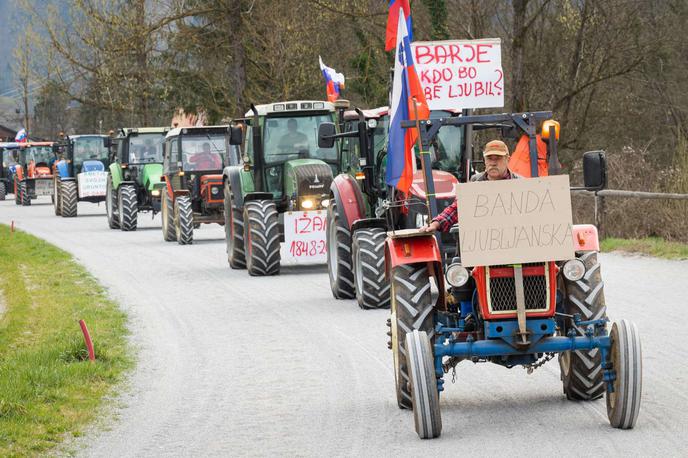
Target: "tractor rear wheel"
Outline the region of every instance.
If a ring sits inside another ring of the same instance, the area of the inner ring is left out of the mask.
[[[600,398],[605,393],[601,356],[599,349],[579,350],[572,352],[564,352],[559,354],[559,360],[564,392],[569,400],[592,400]],[[603,283],[600,270],[600,265],[597,259],[597,252],[578,253],[578,258],[585,264],[586,272],[582,280],[574,281],[563,279],[565,293],[564,312],[569,315],[579,314],[583,320],[597,320],[606,318],[606,307],[603,290]],[[566,336],[570,328],[574,329],[576,334],[580,336],[585,335],[585,328],[576,326],[570,317],[561,333]]]
[[[21,206],[30,206],[31,204],[31,199],[28,188],[28,183],[25,181],[21,181],[19,184]]]
[[[119,216],[117,212],[119,205],[118,201],[117,194],[114,190],[114,187],[112,181],[112,177],[108,174],[106,185],[106,211],[108,224],[111,229],[119,229],[120,227]]]
[[[161,207],[162,231],[164,240],[170,242],[176,240],[176,235],[174,215],[172,198],[165,190],[162,198]]]
[[[406,335],[414,330],[425,331],[430,341],[434,342],[434,305],[432,301],[431,286],[431,275],[428,269],[427,263],[419,263],[397,266],[392,270],[391,297],[391,317],[388,324],[391,328],[390,336],[391,336],[390,348],[392,349],[396,390],[398,406],[403,409],[412,408],[412,399],[409,387],[409,369],[407,360],[406,341]]]
[[[77,215],[78,192],[77,187],[77,183],[74,181],[66,181],[60,183],[61,205],[61,213],[63,217],[76,217]]]
[[[234,206],[229,181],[224,184],[224,210],[226,249],[229,266],[233,269],[242,269],[246,268],[246,261],[244,249],[244,231],[243,212]]]
[[[327,242],[327,259],[328,271],[332,293],[336,299],[350,299],[355,298],[354,274],[353,274],[351,250],[352,246],[351,232],[348,227],[345,216],[342,208],[341,213],[337,206],[335,199],[332,198],[327,213],[327,230],[326,234]]]
[[[61,205],[62,201],[61,194],[61,188],[60,183],[56,177],[53,181],[53,190],[54,198],[53,202],[54,208],[54,212],[56,216],[61,216],[62,212]]]
[[[610,423],[613,427],[621,429],[630,429],[634,427],[639,413],[642,389],[642,351],[637,325],[626,320],[613,323],[610,335],[611,341],[610,358],[616,377],[613,383],[614,390],[606,395],[607,412]]]
[[[16,178],[15,179],[13,183],[14,187],[15,205],[19,206],[20,204],[21,206],[21,198],[20,187],[18,182]]]
[[[421,439],[427,439],[439,437],[441,433],[442,425],[438,391],[434,365],[434,357],[430,340],[425,331],[414,330],[407,334],[405,343],[407,350],[414,419],[416,432]]]
[[[174,224],[177,242],[181,245],[191,244],[193,241],[193,230],[194,226],[193,219],[193,212],[190,199],[188,196],[180,196],[175,199],[174,208]]]
[[[0,182],[0,201],[4,201],[6,197],[6,189],[5,184],[4,182]]]
[[[368,228],[356,230],[353,235],[352,246],[352,257],[356,296],[360,308],[365,309],[388,308],[390,303],[390,282],[386,279],[385,268],[385,254],[384,249],[386,234],[382,228]]]
[[[119,224],[122,231],[134,231],[137,227],[137,217],[138,207],[136,191],[135,187],[131,185],[123,185],[119,187],[118,196],[118,210]]]
[[[253,276],[279,275],[280,267],[280,234],[278,220],[278,214],[274,202],[265,200],[257,200],[245,202],[243,215],[244,227],[245,254],[248,273]]]

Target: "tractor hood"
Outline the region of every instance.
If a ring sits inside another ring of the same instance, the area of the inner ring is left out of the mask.
[[[456,186],[458,183],[458,179],[450,173],[437,170],[432,170],[433,179],[435,187],[436,199],[451,199],[452,201],[456,199]],[[425,187],[422,170],[414,173],[413,180],[410,190],[410,194],[424,201],[426,198]]]
[[[147,164],[143,166],[140,177],[141,179],[141,183],[146,190],[151,191],[155,188],[155,186],[161,182],[161,176],[163,171],[162,164],[153,163],[155,164]]]
[[[291,197],[318,196],[329,193],[329,191],[333,178],[332,170],[328,164],[322,161],[315,159],[297,159],[287,162],[284,167],[285,187],[286,195]]]

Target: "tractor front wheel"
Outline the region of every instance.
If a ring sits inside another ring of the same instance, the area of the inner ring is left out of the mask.
[[[174,225],[176,233],[177,242],[181,245],[191,244],[193,241],[193,232],[194,228],[193,217],[193,212],[190,199],[188,196],[180,196],[175,199],[174,208]]]
[[[352,248],[353,268],[355,283],[356,298],[360,308],[365,309],[388,308],[390,303],[390,285],[385,274],[385,256],[384,249],[386,234],[384,230],[380,228],[357,229],[353,234]]]
[[[424,331],[432,343],[434,339],[434,305],[432,301],[431,286],[431,276],[426,262],[414,264],[402,265],[393,268],[391,278],[391,317],[388,323],[391,328],[389,335],[391,336],[390,348],[392,348],[395,382],[398,406],[403,409],[412,408],[412,400],[409,385],[409,368],[407,360],[406,341],[406,335],[415,330]]]
[[[246,263],[244,247],[244,227],[243,212],[234,206],[229,182],[226,182],[224,188],[224,210],[226,249],[229,266],[233,269],[242,269],[246,268]]]
[[[119,205],[117,197],[117,194],[114,189],[111,176],[108,174],[106,185],[106,211],[108,224],[111,229],[119,229],[120,225],[119,216],[117,212]]]
[[[606,399],[608,417],[611,425],[616,428],[623,429],[630,429],[634,427],[639,413],[642,389],[642,350],[637,325],[626,320],[613,323],[610,335],[611,340],[610,359],[615,375],[612,392],[607,392]]]
[[[118,210],[119,224],[122,231],[134,231],[137,227],[137,216],[138,206],[135,186],[129,185],[123,185],[119,187],[118,198]]]
[[[279,275],[280,267],[280,234],[278,220],[278,214],[274,202],[263,200],[245,202],[243,215],[246,264],[249,274],[253,276]]]
[[[6,197],[6,189],[5,184],[4,182],[0,182],[0,201],[4,201]]]
[[[333,296],[337,299],[350,299],[355,298],[355,291],[351,252],[352,246],[351,232],[348,227],[345,216],[338,209],[335,199],[331,199],[331,202],[327,212],[327,220],[326,224],[327,228],[326,236],[327,242],[327,261],[329,278]]]
[[[601,355],[598,349],[559,353],[559,361],[564,392],[569,400],[592,400],[600,398],[604,394],[605,388],[603,378]],[[577,281],[563,280],[565,295],[564,303],[565,313],[570,316],[578,313],[583,320],[597,320],[606,318],[606,310],[600,266],[597,257],[597,252],[579,253],[578,258],[584,263],[586,270],[584,277]],[[565,327],[562,331],[562,335],[566,335],[570,329],[574,329],[576,335],[585,336],[585,328],[576,326],[572,318],[568,318]]]
[[[77,187],[77,183],[74,181],[66,181],[60,183],[61,205],[61,213],[63,217],[76,217],[77,215],[78,192]]]
[[[53,183],[53,190],[54,198],[53,202],[54,208],[54,212],[56,216],[61,216],[62,212],[61,207],[62,198],[61,197],[61,188],[59,180],[54,178]]]
[[[171,197],[166,190],[164,192],[164,196],[162,197],[161,208],[162,230],[164,240],[170,242],[176,240],[175,222],[173,208],[173,202]]]
[[[427,439],[439,437],[441,433],[442,425],[438,391],[434,365],[434,357],[430,340],[425,331],[414,330],[406,335],[406,342],[414,418],[416,432],[421,439]]]
[[[28,183],[25,181],[21,181],[19,185],[20,195],[20,201],[22,206],[30,206],[31,204],[31,199],[28,188]]]

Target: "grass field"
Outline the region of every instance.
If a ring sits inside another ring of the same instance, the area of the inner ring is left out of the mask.
[[[666,241],[660,238],[626,239],[607,238],[602,240],[601,247],[602,251],[621,251],[639,253],[669,259],[688,259],[688,244]]]
[[[79,436],[85,425],[94,419],[105,396],[113,393],[113,386],[121,380],[124,372],[133,365],[126,339],[126,317],[93,278],[66,253],[43,241],[22,232],[10,234],[8,226],[0,225],[0,456],[42,455],[70,436]],[[78,322],[81,318],[86,321],[95,345],[96,363],[90,362]]]

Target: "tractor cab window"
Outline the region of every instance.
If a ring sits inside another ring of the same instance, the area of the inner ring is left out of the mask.
[[[25,151],[26,161],[27,165],[32,162],[36,165],[48,166],[52,163],[54,156],[52,152],[52,148],[48,146],[35,146],[27,148]]]
[[[83,163],[90,160],[100,161],[107,165],[109,157],[109,151],[105,146],[103,137],[99,136],[86,136],[84,137],[78,137],[73,140],[74,156],[73,162],[75,167],[80,168]]]
[[[128,162],[132,164],[147,163],[162,163],[162,144],[164,141],[164,135],[160,133],[150,133],[146,134],[132,135],[129,140]]]
[[[182,138],[182,152],[183,170],[188,171],[209,171],[222,170],[225,165],[227,153],[226,148],[225,134],[199,134],[197,135],[187,135]]]
[[[173,137],[167,139],[164,145],[163,169],[167,172],[175,171],[179,169],[178,163],[180,162],[179,151],[179,137]]]
[[[293,116],[267,117],[265,121],[263,136],[264,144],[265,164],[272,164],[302,158],[314,158],[334,163],[338,162],[336,147],[328,148],[317,148],[317,134],[318,126],[323,122],[334,122],[331,113],[315,114],[304,116],[294,112]]]

